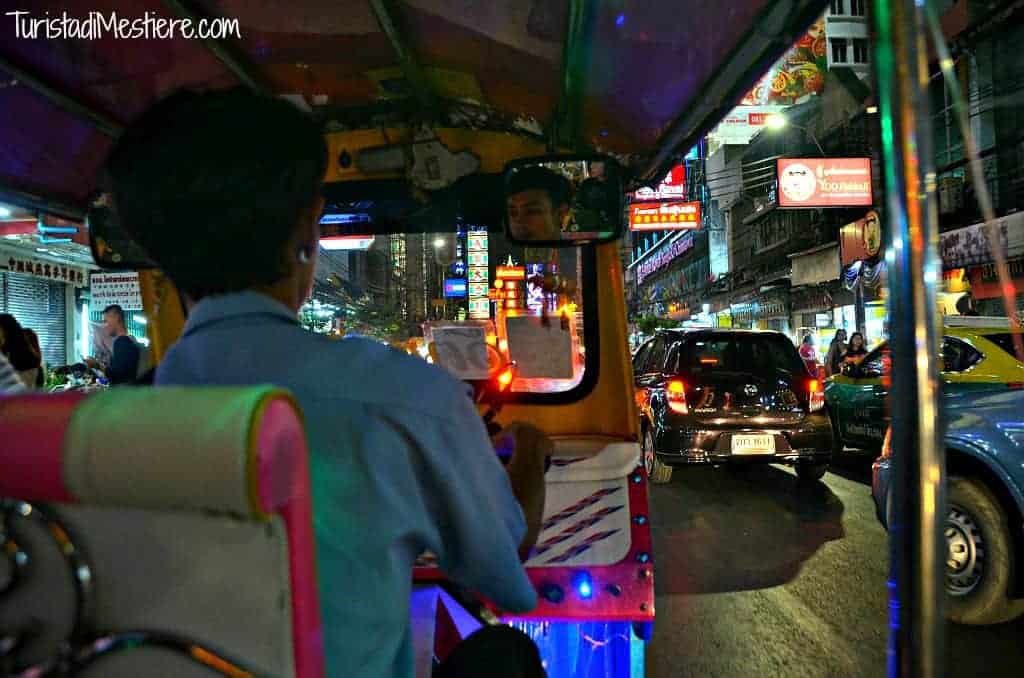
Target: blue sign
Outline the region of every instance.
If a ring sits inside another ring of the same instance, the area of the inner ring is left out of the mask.
[[[448,298],[463,298],[467,297],[468,291],[468,284],[466,278],[446,278],[444,284],[444,296]]]
[[[460,260],[455,262],[451,266],[451,271],[453,276],[458,277],[465,277],[466,273],[466,266],[464,262]]]

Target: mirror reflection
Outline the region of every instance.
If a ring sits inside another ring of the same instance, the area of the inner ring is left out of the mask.
[[[513,241],[535,243],[576,243],[612,240],[618,235],[621,218],[622,187],[617,165],[611,158],[593,157],[581,159],[551,159],[543,161],[523,161],[508,169],[505,177],[506,213],[509,235]]]

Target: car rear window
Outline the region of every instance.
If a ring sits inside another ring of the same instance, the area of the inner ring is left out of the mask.
[[[791,341],[783,336],[767,334],[723,334],[693,336],[684,341],[677,354],[676,372],[687,372],[710,370],[723,370],[757,374],[779,370],[793,374],[805,373],[806,369]]]
[[[1017,358],[1014,345],[1013,334],[1008,332],[1006,333],[988,334],[984,335],[984,338],[993,343],[1012,357]]]

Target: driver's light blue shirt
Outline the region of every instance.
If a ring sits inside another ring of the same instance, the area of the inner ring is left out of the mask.
[[[516,552],[526,529],[524,517],[465,385],[439,368],[369,339],[332,339],[303,330],[290,310],[265,295],[247,292],[207,298],[193,308],[182,338],[169,351],[155,374],[158,385],[238,385],[270,383],[291,390],[303,409],[310,445],[314,524],[317,539],[319,586],[329,676],[412,676],[413,668],[410,622],[411,566],[423,549],[433,551],[450,577],[511,611],[527,611],[535,607],[536,597]]]

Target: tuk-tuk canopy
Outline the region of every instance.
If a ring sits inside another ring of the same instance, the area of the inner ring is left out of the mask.
[[[627,155],[635,176],[646,182],[656,179],[739,100],[759,76],[823,10],[823,2],[806,0],[780,4],[762,0],[720,3],[636,0],[551,2],[547,0],[299,0],[283,4],[269,0],[142,1],[92,0],[43,0],[19,17],[3,15],[5,39],[0,50],[0,133],[0,194],[49,205],[51,212],[72,216],[96,187],[98,171],[114,138],[124,125],[160,97],[179,88],[210,89],[242,84],[273,95],[286,95],[315,114],[330,130],[374,126],[395,118],[509,130],[545,135],[553,145],[587,147]],[[220,40],[161,38],[121,39],[109,31],[111,13],[154,30],[158,19],[236,19],[238,32]],[[36,38],[14,36],[31,21],[48,17],[55,26],[66,17],[80,21],[78,31],[106,29],[91,39],[49,38],[41,25]]]

